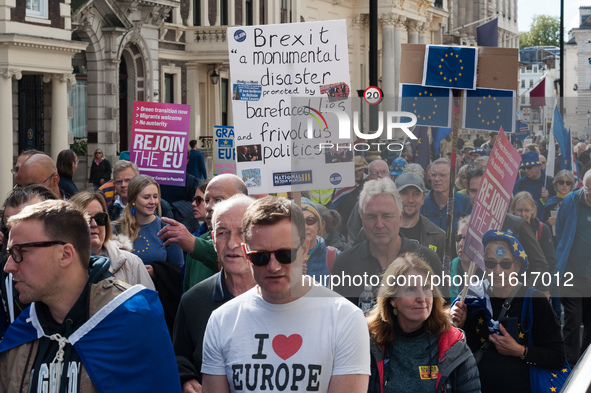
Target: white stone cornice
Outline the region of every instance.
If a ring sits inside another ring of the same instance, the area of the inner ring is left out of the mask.
[[[50,82],[54,79],[58,80],[63,83],[67,83],[68,82],[73,84],[76,80],[75,81],[75,77],[73,74],[59,73],[46,73],[48,74],[43,74],[43,81],[44,83],[48,83]]]
[[[22,78],[22,74],[21,70],[12,68],[8,69],[0,69],[0,72],[3,77],[7,79],[10,79],[14,77],[15,79],[19,80]]]

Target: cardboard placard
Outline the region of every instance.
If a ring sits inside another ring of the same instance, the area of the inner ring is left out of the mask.
[[[478,47],[478,48],[477,87],[510,90],[517,90],[518,86],[518,48]],[[426,44],[402,44],[401,58],[400,79],[400,83],[422,84]]]

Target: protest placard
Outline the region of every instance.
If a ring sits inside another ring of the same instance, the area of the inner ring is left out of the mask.
[[[130,160],[138,166],[140,173],[152,176],[159,184],[164,185],[185,186],[188,145],[188,135],[190,123],[190,105],[134,101]]]
[[[214,170],[214,175],[217,175],[227,173],[236,174],[236,150],[234,145],[235,139],[234,130],[234,126],[226,126],[216,125],[214,128],[214,142],[213,146],[214,152],[213,162]]]
[[[521,157],[517,151],[512,145],[501,128],[486,166],[475,201],[465,239],[464,253],[484,271],[484,249],[482,243],[482,238],[486,232],[492,229],[501,229],[506,215],[511,198],[513,188],[519,169]]]
[[[351,107],[349,98],[351,89],[346,24],[345,20],[273,25],[245,26],[228,29],[228,38],[236,153],[236,174],[243,179],[252,194],[275,192],[298,191],[354,185],[354,169],[352,147],[342,145],[353,140],[338,139],[339,121],[338,115],[327,113],[331,111],[345,113],[350,119]],[[339,159],[326,161],[331,154],[328,148],[322,148],[318,143],[332,143]]]

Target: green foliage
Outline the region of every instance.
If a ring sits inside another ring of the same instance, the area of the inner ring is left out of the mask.
[[[535,46],[559,46],[560,40],[560,21],[559,17],[543,15],[535,15],[533,18],[530,31],[526,32],[520,33],[520,48]]]
[[[74,144],[70,144],[70,150],[74,151],[78,157],[85,156],[87,156],[88,152],[88,141],[86,137],[74,137]]]

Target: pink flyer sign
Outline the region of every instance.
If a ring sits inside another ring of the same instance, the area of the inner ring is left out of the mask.
[[[136,163],[141,173],[152,176],[159,184],[164,185],[185,186],[188,143],[188,136],[190,124],[190,105],[149,102],[135,101],[133,112],[132,137],[130,155],[130,160]]]
[[[502,128],[501,128],[492,151],[484,172],[473,208],[464,246],[464,253],[484,271],[485,269],[483,258],[484,250],[481,239],[488,230],[501,228],[505,218],[511,198],[514,185],[518,172],[521,160],[521,156],[508,140]]]

